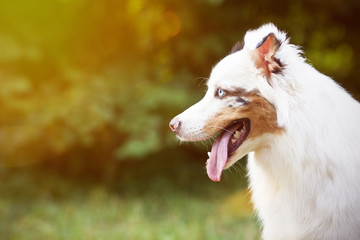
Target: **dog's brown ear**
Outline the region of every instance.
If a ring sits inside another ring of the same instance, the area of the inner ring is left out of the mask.
[[[276,59],[274,56],[279,48],[281,44],[281,42],[276,38],[274,33],[270,33],[258,44],[252,55],[255,65],[258,69],[260,69],[264,76],[265,76],[269,79],[271,75],[271,73],[277,73],[281,72],[282,65],[279,59]]]

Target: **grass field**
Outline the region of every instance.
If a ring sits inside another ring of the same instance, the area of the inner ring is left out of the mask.
[[[231,174],[221,183],[216,184],[209,181],[206,176],[191,179],[191,174],[187,174],[186,180],[179,180],[180,176],[172,176],[171,169],[167,175],[156,174],[144,179],[145,170],[135,173],[128,171],[110,184],[103,181],[84,179],[80,177],[69,177],[57,174],[46,168],[33,168],[5,169],[0,170],[0,233],[1,239],[47,240],[66,239],[155,239],[163,240],[182,239],[227,239],[259,239],[258,228],[255,218],[251,216],[251,210],[247,202],[248,196],[245,191],[241,191],[244,183],[234,184],[237,177]],[[146,168],[149,176],[153,173],[151,169]],[[192,169],[183,169],[189,171]]]

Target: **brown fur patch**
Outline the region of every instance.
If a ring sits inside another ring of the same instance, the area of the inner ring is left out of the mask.
[[[246,118],[250,119],[251,124],[251,128],[250,133],[247,139],[255,138],[267,133],[273,133],[275,134],[280,133],[284,130],[278,126],[277,121],[277,116],[275,107],[269,102],[264,98],[260,96],[258,92],[253,91],[240,96],[248,98],[250,100],[248,104],[241,106],[237,108],[226,108],[208,121],[203,129],[203,132],[212,136],[235,120]],[[233,92],[232,95],[236,95]]]

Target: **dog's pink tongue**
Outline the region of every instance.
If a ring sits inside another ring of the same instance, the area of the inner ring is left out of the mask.
[[[227,161],[228,155],[228,143],[232,134],[233,134],[238,127],[240,127],[241,122],[240,124],[235,125],[229,129],[219,134],[219,135],[215,140],[213,144],[209,159],[207,163],[207,173],[209,177],[212,181],[220,181],[221,175]]]

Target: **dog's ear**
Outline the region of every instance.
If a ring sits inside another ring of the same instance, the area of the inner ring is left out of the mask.
[[[253,52],[252,57],[256,67],[261,70],[262,74],[267,77],[269,82],[270,76],[271,78],[271,73],[277,73],[281,72],[282,66],[280,60],[274,57],[281,44],[281,42],[276,38],[274,33],[270,33],[257,45],[255,50]]]

